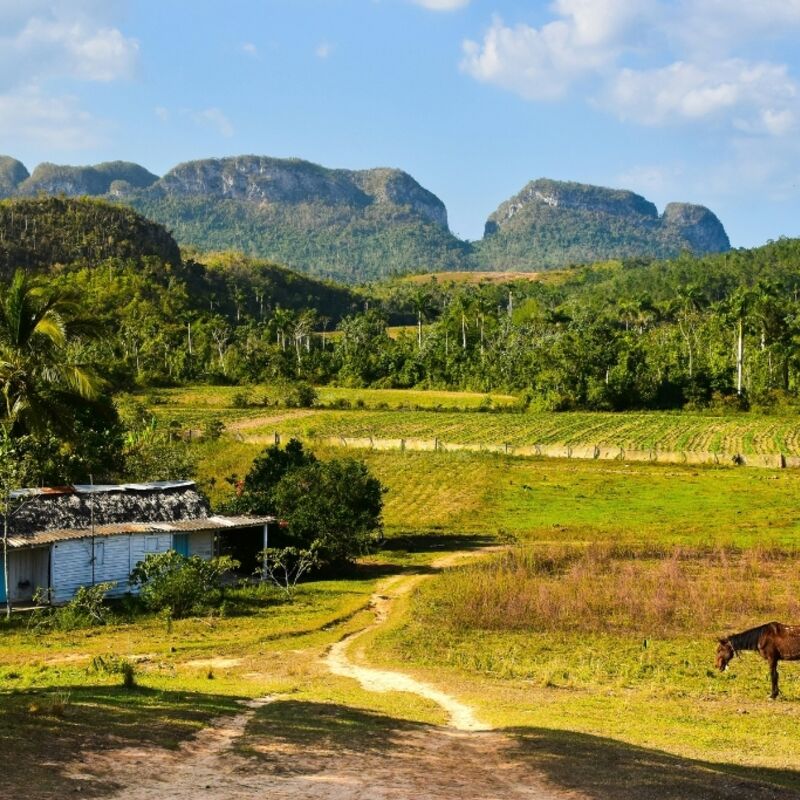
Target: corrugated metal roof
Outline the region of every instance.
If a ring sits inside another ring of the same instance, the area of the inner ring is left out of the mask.
[[[275,522],[276,518],[268,516],[243,516],[227,517],[216,515],[208,517],[170,522],[129,522],[94,526],[94,537],[105,537],[119,535],[158,533],[183,533],[226,530],[253,527]],[[92,531],[89,527],[78,529],[54,529],[40,532],[27,536],[9,536],[8,544],[10,548],[33,547],[57,542],[92,537]]]
[[[158,481],[143,483],[109,484],[78,484],[69,486],[51,487],[34,487],[17,489],[10,493],[11,499],[20,499],[26,497],[45,495],[92,494],[133,491],[159,491],[173,489],[194,487],[196,482],[189,480],[172,480],[170,481]]]

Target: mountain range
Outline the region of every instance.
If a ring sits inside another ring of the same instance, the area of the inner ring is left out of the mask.
[[[671,202],[660,216],[654,204],[633,192],[545,179],[533,181],[489,216],[483,239],[474,243],[461,240],[450,232],[445,204],[407,173],[397,169],[379,168],[359,171],[327,168],[297,159],[245,156],[191,161],[178,165],[161,177],[132,162],[114,161],[91,166],[68,166],[42,163],[30,173],[19,160],[0,156],[0,198],[51,195],[102,197],[129,206],[168,228],[179,243],[205,250],[239,250],[249,255],[268,258],[304,272],[354,283],[406,272],[479,269],[535,271],[612,258],[667,258],[686,250],[697,253],[725,251],[731,247],[722,223],[707,207]]]

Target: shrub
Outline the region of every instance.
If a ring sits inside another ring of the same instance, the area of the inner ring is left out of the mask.
[[[237,513],[274,514],[286,522],[282,544],[301,551],[314,550],[320,562],[334,562],[349,561],[366,550],[371,542],[380,535],[383,488],[364,463],[352,458],[337,459],[321,462],[311,453],[306,452],[299,441],[291,439],[284,450],[272,445],[255,459],[250,471],[243,482],[241,494],[229,505],[228,510]]]
[[[240,409],[247,408],[251,406],[250,398],[248,393],[243,391],[244,392],[236,392],[232,397],[231,404],[233,408]]]
[[[33,716],[63,717],[70,704],[70,693],[61,691],[49,694],[40,700],[35,700],[28,705],[28,713]]]
[[[304,382],[298,382],[290,387],[285,396],[284,403],[287,407],[302,408],[309,408],[314,405],[318,397],[316,390],[311,385]]]
[[[103,582],[95,585],[79,587],[71,601],[62,607],[45,607],[37,608],[30,617],[29,627],[36,630],[72,630],[78,628],[107,624],[111,617],[111,611],[104,601],[105,596],[116,584],[112,582]],[[38,593],[34,598],[35,603],[46,602],[44,593]]]
[[[224,575],[238,567],[239,563],[227,556],[206,560],[196,556],[185,557],[174,551],[163,553],[151,554],[136,566],[131,574],[131,584],[141,586],[141,598],[147,608],[154,611],[169,611],[172,617],[179,618],[218,607],[224,599]]]
[[[97,673],[112,675],[121,675],[123,687],[127,689],[133,689],[136,685],[134,665],[126,659],[115,655],[111,655],[105,656],[99,655],[93,658],[90,666],[90,670]]]
[[[321,562],[334,563],[347,562],[366,552],[374,539],[380,534],[383,488],[364,463],[351,458],[312,463],[288,472],[275,487],[274,496],[275,513],[285,521],[292,544],[302,549],[315,549]]]
[[[225,430],[225,425],[220,419],[212,418],[205,421],[202,431],[202,435],[205,440],[212,441],[216,441],[221,437]]]

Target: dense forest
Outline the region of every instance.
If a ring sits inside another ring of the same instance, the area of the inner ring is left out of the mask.
[[[456,388],[519,393],[522,406],[552,409],[744,408],[753,403],[765,408],[794,402],[800,388],[800,240],[781,240],[756,249],[660,261],[628,260],[567,269],[544,280],[476,283],[393,280],[356,291],[302,276],[277,266],[233,253],[204,255],[186,250],[176,262],[165,231],[161,254],[153,254],[151,223],[93,200],[45,201],[2,203],[0,235],[5,243],[6,269],[40,263],[44,252],[56,267],[40,268],[40,281],[49,290],[74,299],[105,335],[74,342],[83,361],[91,362],[114,390],[195,382],[253,383],[264,381],[334,382],[351,386]],[[74,243],[95,240],[100,229],[112,256],[94,258]],[[36,251],[31,237],[22,237],[21,214],[37,227]],[[142,254],[130,255],[140,229]],[[386,330],[391,325],[406,324],[401,332]]]

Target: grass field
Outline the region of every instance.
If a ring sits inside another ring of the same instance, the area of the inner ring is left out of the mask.
[[[275,728],[296,743],[394,747],[405,726],[444,722],[441,709],[409,693],[368,693],[354,681],[329,675],[320,661],[328,646],[374,619],[366,604],[383,577],[416,572],[427,576],[413,593],[399,599],[387,626],[360,639],[360,658],[428,680],[469,704],[562,786],[603,798],[747,796],[708,792],[708,774],[762,780],[800,792],[796,713],[800,699],[800,665],[781,665],[782,701],[769,703],[766,666],[753,654],[742,654],[723,676],[712,669],[716,636],[775,618],[800,622],[798,551],[800,544],[800,470],[761,470],[516,458],[499,454],[363,450],[347,454],[364,460],[385,486],[385,545],[349,576],[303,584],[294,604],[267,590],[240,590],[224,615],[176,621],[123,615],[107,627],[37,634],[20,622],[0,628],[0,745],[16,756],[5,763],[4,782],[16,795],[31,784],[45,788],[36,797],[107,794],[113,787],[66,778],[55,768],[79,758],[83,747],[176,746],[220,714],[233,714],[244,699],[276,694],[282,701],[260,710],[241,747]],[[189,444],[199,459],[199,481],[217,504],[233,492],[225,477],[245,474],[270,432],[421,437],[457,441],[611,442],[629,447],[685,448],[797,453],[797,425],[791,418],[673,414],[538,414],[412,411],[407,406],[480,407],[484,395],[327,389],[326,402],[386,403],[391,410],[321,410],[232,407],[236,387],[159,391],[149,398],[160,419],[194,425],[218,416],[230,426],[223,439]],[[491,543],[510,548],[454,570],[437,572],[428,567],[437,555]],[[96,657],[124,656],[135,666],[138,689],[124,690],[119,676],[97,667]],[[320,458],[342,457],[342,448],[316,446]]]
[[[247,436],[268,436],[277,431],[285,435],[439,439],[448,443],[529,445],[538,444],[595,445],[637,450],[692,451],[732,454],[781,454],[800,457],[800,421],[797,417],[748,414],[718,416],[685,412],[652,412],[630,413],[577,412],[475,413],[488,408],[501,409],[515,405],[513,396],[439,391],[353,389],[330,387],[319,387],[319,404],[349,403],[350,409],[321,408],[296,410],[267,407],[235,408],[232,399],[245,392],[255,403],[270,397],[270,387],[194,387],[187,389],[159,390],[142,397],[162,422],[199,427],[209,418],[217,418],[236,429],[237,423],[246,420]]]

